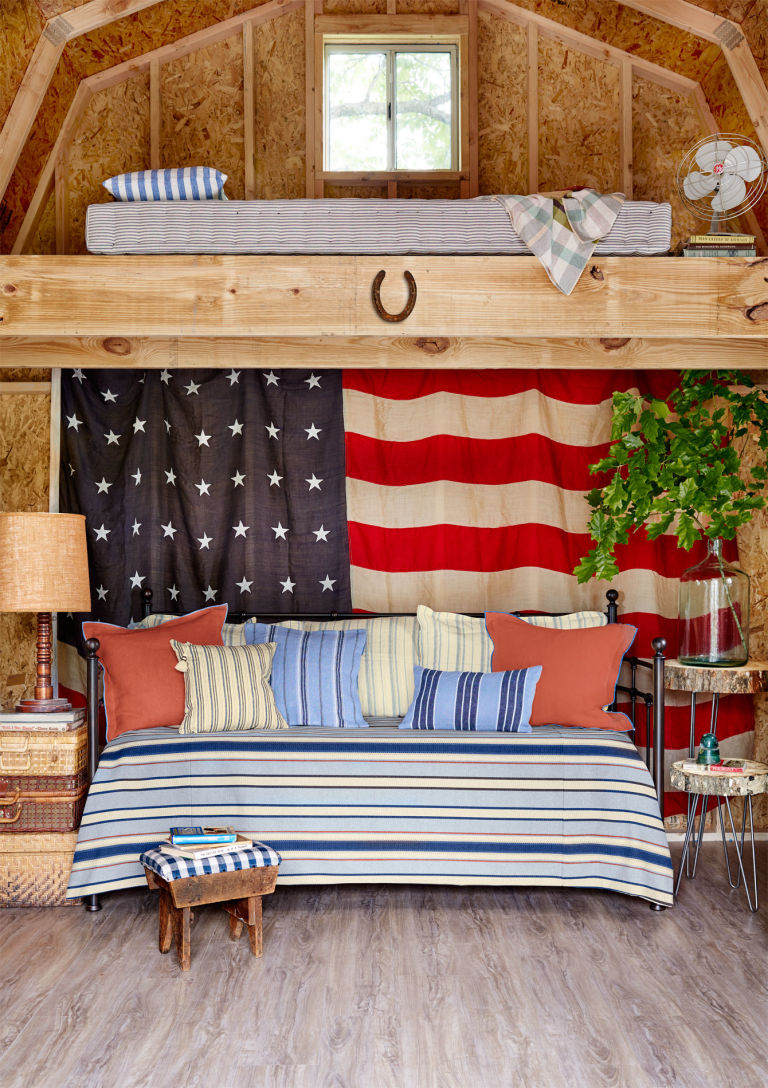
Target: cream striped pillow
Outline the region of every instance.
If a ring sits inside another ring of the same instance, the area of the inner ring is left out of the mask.
[[[191,734],[258,729],[287,729],[287,723],[277,709],[269,680],[276,643],[236,646],[198,645],[171,640],[170,644],[178,659],[177,669],[184,673],[185,691],[185,714],[179,729],[181,734]]]
[[[434,611],[427,606],[419,605],[417,611],[419,630],[419,648],[418,663],[422,666],[433,670],[472,672],[490,672],[493,649],[493,642],[488,634],[484,618],[467,616],[462,614]],[[554,616],[520,616],[519,618],[535,626],[560,629],[576,629],[601,626],[607,623],[607,614],[597,611],[584,611]]]

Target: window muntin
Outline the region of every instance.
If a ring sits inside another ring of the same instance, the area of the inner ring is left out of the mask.
[[[455,170],[459,168],[459,92],[458,47],[454,44],[391,43],[349,43],[325,45],[324,168],[330,172],[397,171],[432,171]]]

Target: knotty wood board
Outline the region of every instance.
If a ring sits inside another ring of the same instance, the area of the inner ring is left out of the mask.
[[[762,340],[689,340],[614,338],[597,339],[469,338],[433,336],[415,337],[381,335],[366,337],[313,337],[311,341],[299,337],[205,338],[78,337],[49,339],[30,337],[0,339],[0,356],[6,365],[28,368],[66,367],[144,369],[264,367],[334,369],[346,367],[396,369],[428,368],[453,369],[669,369],[768,368],[768,352]],[[35,376],[34,368],[23,372]]]
[[[554,329],[560,337],[733,338],[768,340],[768,259],[595,258],[570,297],[558,293],[534,257],[238,257],[216,256],[148,257],[75,257],[62,261],[51,257],[15,256],[0,258],[0,336],[196,336],[379,336],[393,331],[374,313],[370,287],[379,268],[388,270],[382,289],[383,305],[396,313],[405,301],[404,269],[414,273],[419,296],[410,319],[396,327],[398,334],[412,336],[551,337]]]

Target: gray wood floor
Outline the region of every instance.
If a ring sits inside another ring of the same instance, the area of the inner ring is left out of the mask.
[[[768,1086],[768,844],[760,844],[762,910],[754,917],[724,880],[721,847],[710,844],[695,882],[685,883],[677,907],[657,915],[641,902],[609,893],[388,886],[287,888],[264,900],[264,957],[251,958],[245,934],[237,944],[228,941],[228,917],[216,907],[199,911],[192,928],[192,971],[182,976],[174,956],[157,952],[156,899],[143,889],[111,895],[97,916],[76,908],[0,910],[0,1087],[9,1088],[141,1088],[163,1084],[189,1088],[567,1088],[705,1088],[726,1085],[754,1088]]]

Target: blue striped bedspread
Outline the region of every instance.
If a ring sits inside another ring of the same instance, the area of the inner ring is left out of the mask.
[[[185,736],[166,728],[127,733],[106,746],[88,796],[69,885],[68,898],[146,884],[139,854],[164,839],[171,825],[225,824],[280,851],[279,885],[357,882],[571,887],[612,890],[671,905],[673,867],[651,777],[630,739],[623,733],[537,726],[531,734],[425,733],[373,728],[364,731],[308,728]]]

